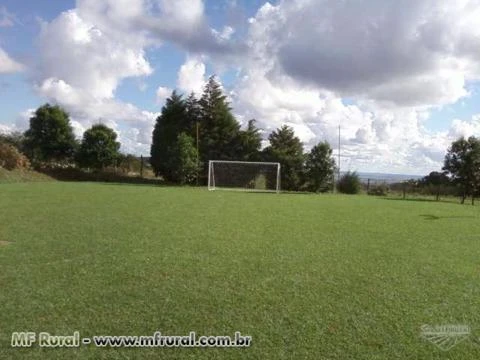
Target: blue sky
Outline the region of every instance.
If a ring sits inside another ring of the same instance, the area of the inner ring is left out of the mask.
[[[148,154],[152,127],[166,97],[175,88],[184,93],[199,92],[208,76],[216,74],[231,102],[237,119],[243,124],[253,117],[266,134],[284,124],[292,126],[307,149],[319,141],[328,140],[335,149],[338,125],[342,127],[343,166],[352,170],[420,174],[439,169],[448,144],[458,136],[480,135],[480,33],[476,19],[480,18],[480,7],[472,0],[459,4],[449,1],[417,0],[400,5],[394,0],[368,0],[338,2],[334,0],[249,1],[245,0],[127,0],[40,0],[32,2],[4,0],[0,5],[0,131],[24,131],[31,111],[45,102],[61,104],[69,113],[77,136],[94,123],[104,122],[118,131],[124,152]]]

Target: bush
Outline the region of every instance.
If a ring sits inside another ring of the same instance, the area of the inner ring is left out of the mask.
[[[370,188],[367,193],[369,195],[380,196],[384,196],[388,195],[389,189],[388,185],[386,184],[378,184],[380,185],[376,185],[370,186]]]
[[[346,172],[340,179],[337,183],[337,190],[342,193],[347,194],[357,194],[360,192],[361,188],[361,182],[356,172]]]
[[[30,164],[26,156],[19,152],[17,148],[11,145],[4,143],[0,143],[0,166],[8,170],[18,169],[22,169],[29,168]]]

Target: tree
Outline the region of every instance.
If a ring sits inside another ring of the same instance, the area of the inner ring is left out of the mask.
[[[202,119],[202,110],[199,101],[196,97],[193,91],[189,96],[186,101],[186,106],[189,128],[187,129],[194,139],[195,144],[196,166],[196,174],[197,186],[200,179],[199,173],[200,171],[199,135],[200,123]]]
[[[151,155],[150,162],[157,177],[161,175],[168,180],[173,181],[173,176],[172,169],[169,164],[169,159],[172,155],[173,148],[178,136],[182,132],[188,132],[191,127],[189,123],[189,119],[187,115],[187,108],[182,96],[173,91],[170,97],[167,99],[165,104],[162,108],[160,116],[157,118],[152,135]]]
[[[468,195],[472,196],[472,204],[474,204],[474,199],[480,188],[480,140],[473,136],[466,139],[462,137],[452,143],[445,157],[443,170],[445,170],[450,175],[453,182],[461,187],[463,195],[462,198],[462,205]]]
[[[181,184],[193,184],[198,176],[197,156],[196,147],[195,147],[193,138],[185,133],[181,133],[177,138],[176,142],[172,150],[172,156],[170,160],[170,166],[172,170],[173,180]]]
[[[281,163],[281,183],[282,189],[291,190],[299,190],[302,183],[301,176],[303,172],[304,162],[303,146],[299,138],[295,136],[294,131],[291,127],[285,125],[268,135],[270,144],[265,150],[263,154],[266,161],[272,161]]]
[[[420,184],[422,187],[426,188],[429,193],[435,195],[436,201],[438,201],[440,197],[441,191],[445,191],[446,187],[450,184],[450,180],[445,172],[439,172],[433,171],[428,175],[421,179]]]
[[[114,130],[102,124],[98,124],[85,131],[77,156],[77,161],[80,167],[88,168],[101,169],[107,166],[112,165],[119,156],[120,143],[116,141],[117,135]]]
[[[343,175],[342,175],[337,184],[337,188],[339,192],[346,194],[357,194],[360,192],[361,188],[361,183],[358,175],[356,172],[352,172],[348,171],[348,172]]]
[[[211,76],[205,86],[203,94],[199,102],[201,111],[200,134],[200,155],[203,166],[203,174],[206,175],[206,171],[208,164],[208,160],[235,160],[237,157],[235,144],[238,144],[238,139],[240,126],[231,112],[231,108],[222,91],[220,84],[216,81],[214,76]]]
[[[34,115],[30,120],[30,127],[25,133],[25,145],[27,155],[35,162],[69,162],[73,157],[77,145],[69,119],[68,115],[63,109],[58,106],[52,106],[47,103],[37,109]]]
[[[185,129],[183,129],[186,133],[196,138],[196,130],[197,124],[201,123],[202,117],[202,110],[198,99],[196,98],[195,93],[192,92],[188,97],[185,102],[187,119]]]
[[[236,151],[237,155],[236,159],[246,161],[256,161],[260,160],[260,150],[262,141],[262,137],[259,129],[255,125],[256,120],[252,119],[248,121],[247,128],[244,130],[240,130],[238,137],[238,143],[236,146]]]
[[[307,189],[316,192],[325,192],[332,188],[334,180],[335,165],[335,161],[332,155],[332,150],[330,146],[327,142],[321,142],[312,148],[306,157],[305,168],[305,181],[307,184]]]

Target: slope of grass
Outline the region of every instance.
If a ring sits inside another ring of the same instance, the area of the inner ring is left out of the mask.
[[[389,200],[363,196],[268,194],[211,192],[201,189],[53,182],[3,185],[0,191],[0,240],[8,244],[0,247],[0,358],[11,359],[380,359],[479,359],[480,349],[469,339],[445,353],[420,337],[420,326],[425,325],[462,324],[480,328],[480,208],[448,203]],[[12,331],[45,331],[54,334],[72,334],[76,329],[82,337],[97,335],[151,335],[157,330],[169,335],[183,335],[192,331],[209,335],[232,335],[236,331],[253,337],[253,345],[248,348],[213,349],[185,348],[96,348],[92,345],[71,349],[9,348]]]
[[[10,171],[0,167],[0,184],[5,183],[31,182],[39,182],[50,181],[54,180],[49,176],[32,170],[20,169],[15,169]]]

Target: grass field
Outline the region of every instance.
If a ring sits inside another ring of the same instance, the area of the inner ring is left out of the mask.
[[[464,324],[480,330],[480,207],[441,202],[392,200],[363,196],[268,194],[206,191],[202,189],[107,184],[50,182],[0,185],[0,359],[390,359],[480,359],[480,347],[469,339],[445,352],[420,337],[420,326],[425,325]],[[92,345],[74,349],[10,348],[12,331],[44,331],[60,335],[72,334],[76,329],[84,336],[105,335],[150,335],[158,330],[167,335],[183,335],[192,331],[208,335],[232,335],[236,331],[253,337],[253,345],[248,348],[213,349],[189,348],[96,348]]]

